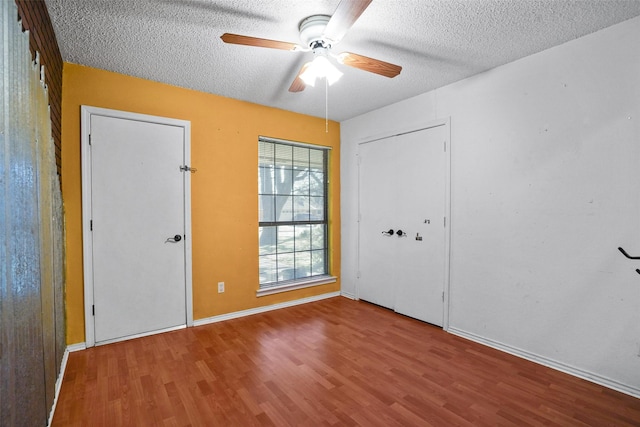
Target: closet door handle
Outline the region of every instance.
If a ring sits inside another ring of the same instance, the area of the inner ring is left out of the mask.
[[[394,234],[394,230],[392,229],[387,230],[389,231],[383,231],[382,234],[391,236],[392,235]]]

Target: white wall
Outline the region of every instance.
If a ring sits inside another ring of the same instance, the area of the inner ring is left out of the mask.
[[[357,143],[368,137],[450,116],[451,120],[452,167],[452,210],[450,331],[493,345],[640,397],[640,276],[635,271],[640,262],[626,259],[616,250],[619,245],[634,255],[640,255],[640,41],[640,17],[459,82],[341,123],[342,191],[342,290],[346,295],[356,295],[357,277]]]

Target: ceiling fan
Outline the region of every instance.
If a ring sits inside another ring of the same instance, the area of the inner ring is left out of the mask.
[[[314,60],[304,64],[289,88],[289,92],[299,92],[304,90],[307,85],[313,86],[316,78],[325,76],[329,85],[337,80],[342,74],[328,59],[334,57],[339,63],[387,77],[392,78],[400,74],[402,67],[394,64],[349,52],[334,54],[330,51],[341,39],[370,4],[373,0],[342,0],[332,16],[324,15],[313,15],[302,20],[299,26],[300,37],[304,45],[280,41],[227,33],[221,36],[222,41],[226,43],[293,51],[304,52],[312,51],[314,55]]]

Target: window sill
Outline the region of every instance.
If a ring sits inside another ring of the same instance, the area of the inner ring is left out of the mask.
[[[257,297],[259,297],[294,290],[310,287],[322,285],[336,282],[337,278],[335,276],[322,276],[306,279],[298,280],[284,284],[272,286],[257,290]]]

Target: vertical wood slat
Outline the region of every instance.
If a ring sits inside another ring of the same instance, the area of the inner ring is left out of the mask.
[[[0,418],[2,425],[29,426],[45,425],[47,418],[44,377],[43,328],[40,265],[40,213],[38,207],[38,162],[36,121],[38,116],[36,91],[38,78],[29,53],[29,41],[18,24],[16,5],[2,1],[1,6],[3,41],[3,65],[2,69],[3,113],[1,118],[2,152],[1,175],[3,208],[0,212],[0,243],[3,247],[3,252],[0,282],[0,339],[2,374],[0,381]]]
[[[55,393],[55,384],[58,372],[56,356],[56,318],[55,301],[56,291],[54,269],[54,247],[62,242],[53,240],[54,233],[53,224],[54,213],[52,200],[55,193],[54,188],[58,182],[55,171],[55,159],[51,134],[51,123],[48,104],[47,93],[39,76],[40,66],[36,60],[32,81],[33,87],[32,95],[33,99],[35,116],[33,122],[38,160],[37,164],[39,193],[38,206],[40,218],[39,222],[40,242],[40,256],[42,340],[45,388],[45,401],[46,407],[52,407]]]
[[[62,58],[47,8],[44,0],[15,0],[18,11],[18,16],[21,20],[23,29],[29,30],[29,44],[33,59],[36,58],[36,50],[39,54],[40,65],[44,67],[45,73],[45,82],[47,86],[50,109],[49,113],[51,117],[51,134],[55,148],[54,160],[56,164],[56,171],[59,178],[61,174],[61,163],[62,159],[61,144],[61,128],[62,70],[63,66]],[[56,313],[55,336],[56,347],[55,352],[55,366],[60,367],[66,345],[65,341],[63,295],[62,283],[55,282],[54,308]],[[63,252],[59,247],[53,252],[54,256]],[[62,219],[60,218],[55,226],[62,227]]]

